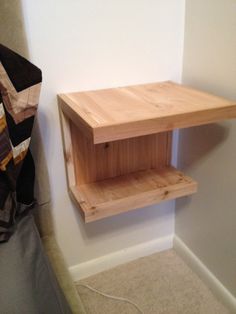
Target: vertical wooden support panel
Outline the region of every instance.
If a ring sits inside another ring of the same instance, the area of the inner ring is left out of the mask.
[[[171,150],[171,141],[172,131],[155,134],[115,141],[99,144],[93,144],[92,140],[84,136],[82,132],[71,121],[70,126],[70,131],[72,136],[73,158],[75,169],[76,182],[79,184],[99,181],[105,179],[120,176],[142,170],[154,169],[158,170],[169,165],[170,164]]]
[[[76,185],[75,171],[74,162],[74,156],[72,143],[71,139],[70,124],[70,120],[67,118],[59,107],[59,112],[61,127],[62,133],[63,149],[65,166],[66,170],[67,182],[68,188],[69,188]]]

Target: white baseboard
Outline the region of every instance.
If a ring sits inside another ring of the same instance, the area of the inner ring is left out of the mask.
[[[173,247],[173,235],[167,236],[150,241],[133,246],[98,258],[69,267],[69,270],[73,280],[76,281],[90,276],[100,272],[128,262],[136,259],[169,249]]]
[[[236,299],[224,286],[214,275],[201,261],[185,244],[178,236],[174,236],[173,246],[176,251],[183,259],[193,270],[202,280],[209,288],[214,294],[232,313],[236,313]]]

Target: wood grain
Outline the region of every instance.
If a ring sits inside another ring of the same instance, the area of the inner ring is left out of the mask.
[[[99,181],[104,179],[123,175],[141,170],[154,169],[160,169],[169,165],[170,165],[171,151],[171,142],[172,132],[165,132],[156,134],[121,140],[94,145],[91,139],[85,137],[79,128],[72,122],[70,124],[70,129],[72,140],[73,154],[73,158],[75,170],[75,175],[77,184]]]
[[[73,150],[71,138],[70,125],[70,121],[63,113],[59,107],[59,114],[61,126],[62,135],[63,147],[64,159],[66,172],[68,191],[71,186],[75,186],[76,182],[75,175],[75,166],[74,168],[75,163],[73,157]]]
[[[134,173],[93,183],[83,184],[71,187],[72,196],[79,206],[86,222],[94,221],[103,218],[121,213],[138,208],[183,196],[189,195],[195,193],[197,190],[197,183],[193,180],[174,168],[172,167],[167,167],[161,170],[152,170],[138,171]]]
[[[155,83],[102,90],[73,93],[58,95],[62,102],[62,110],[66,112],[77,126],[89,137],[91,137],[94,143],[100,143],[161,132],[181,128],[210,123],[225,119],[236,118],[236,101],[232,101],[181,85],[170,82],[165,82],[161,83]]]
[[[169,82],[165,82],[103,90],[65,94],[58,96],[64,147],[64,154],[67,173],[68,189],[71,197],[80,209],[85,221],[89,222],[128,211],[133,209],[192,194],[197,191],[197,183],[171,166],[172,130],[176,128],[180,128],[209,123],[236,117],[236,102],[231,101],[180,85]]]

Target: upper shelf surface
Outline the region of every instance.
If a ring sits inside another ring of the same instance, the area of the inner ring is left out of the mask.
[[[231,101],[195,89],[171,82],[163,82],[161,83],[156,83],[100,90],[63,94],[59,95],[59,100],[61,108],[66,115],[87,135],[92,137],[94,144],[99,143],[139,136],[180,128],[210,123],[225,119],[236,118],[236,102]]]

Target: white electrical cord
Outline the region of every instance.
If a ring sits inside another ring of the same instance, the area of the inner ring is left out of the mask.
[[[78,283],[75,285],[84,287],[96,293],[108,298],[120,301],[126,302],[134,306],[139,312],[139,313],[144,314],[144,312],[140,309],[138,305],[131,301],[125,298],[113,296],[102,292],[88,285],[80,283]]]

